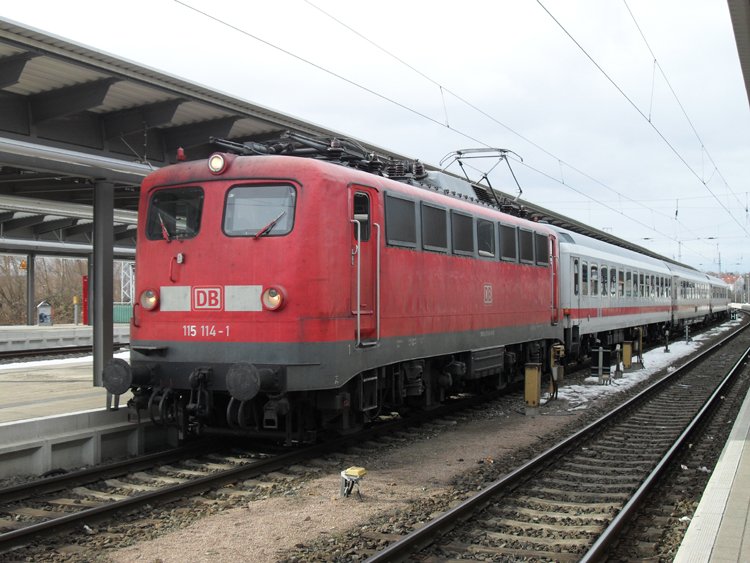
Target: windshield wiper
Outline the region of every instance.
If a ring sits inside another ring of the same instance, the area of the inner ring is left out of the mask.
[[[254,235],[256,239],[268,233],[285,213],[284,209],[280,214],[261,229]]]
[[[158,216],[161,228],[161,233],[163,238],[168,242],[172,241],[171,240],[169,233],[166,227],[162,217],[161,213],[158,213]]]

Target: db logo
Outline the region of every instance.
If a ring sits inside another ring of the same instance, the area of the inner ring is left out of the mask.
[[[484,294],[484,303],[487,304],[492,304],[493,302],[493,289],[491,284],[484,284],[483,288]]]
[[[193,296],[192,310],[220,310],[223,308],[222,301],[222,287],[193,287]]]

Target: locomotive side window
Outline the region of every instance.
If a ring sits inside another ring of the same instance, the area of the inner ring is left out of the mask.
[[[535,239],[536,253],[536,264],[539,265],[545,265],[545,266],[549,264],[549,240],[547,236],[539,233],[534,234]]]
[[[482,219],[477,219],[476,225],[476,229],[478,252],[481,257],[485,257],[494,258],[496,254],[495,247],[495,225],[493,222]]]
[[[359,192],[354,194],[353,201],[353,215],[354,213],[353,219],[359,222],[359,228],[356,223],[352,224],[354,231],[354,236],[355,240],[359,240],[357,237],[359,231],[362,241],[366,242],[370,240],[370,200],[367,194]]]
[[[474,255],[473,217],[453,211],[451,211],[451,225],[453,250],[455,254]]]
[[[149,240],[157,240],[162,239],[169,240],[178,238],[183,239],[195,237],[199,231],[204,195],[203,189],[198,187],[190,187],[188,188],[165,189],[155,192],[151,198],[147,222],[146,235]]]
[[[434,207],[423,202],[421,208],[422,218],[422,241],[424,249],[442,252],[446,252],[448,247],[447,222],[447,213],[445,209]]]
[[[573,270],[574,274],[573,278],[574,288],[574,295],[579,295],[580,288],[579,287],[579,261],[576,259],[574,262]]]
[[[522,263],[534,264],[534,249],[533,232],[523,229],[519,229],[519,233],[520,259]]]
[[[501,224],[499,227],[500,231],[500,245],[501,259],[508,261],[517,261],[518,257],[517,244],[517,231],[515,227]]]
[[[386,226],[387,243],[391,245],[417,248],[416,218],[416,207],[414,201],[404,199],[387,194],[385,198]]]
[[[287,235],[293,228],[296,197],[296,190],[290,185],[248,185],[232,187],[228,192],[226,200],[223,227],[224,232],[227,236],[254,237]]]

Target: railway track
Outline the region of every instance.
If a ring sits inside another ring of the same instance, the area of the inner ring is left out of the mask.
[[[375,553],[365,548],[360,552],[370,563],[410,559],[438,561],[458,559],[492,559],[511,560],[520,558],[561,561],[593,561],[603,557],[659,477],[667,468],[695,429],[709,416],[736,375],[745,365],[750,338],[744,328],[724,339],[617,409],[489,486],[477,494],[404,536],[382,531],[369,537],[370,545],[388,543],[387,547]],[[723,378],[711,374],[728,374]]]
[[[141,508],[160,506],[178,499],[193,497],[212,490],[219,496],[246,496],[253,487],[268,486],[261,481],[270,474],[311,463],[315,459],[407,430],[473,406],[487,398],[472,397],[453,402],[434,411],[418,413],[406,418],[391,420],[359,433],[306,447],[257,451],[201,444],[146,456],[0,489],[0,559],[6,554],[25,547],[32,548],[47,536],[71,529],[84,530],[111,520],[117,514],[134,512]],[[391,438],[383,438],[383,444],[388,444]]]

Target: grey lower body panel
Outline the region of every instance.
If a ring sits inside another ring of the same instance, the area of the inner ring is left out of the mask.
[[[562,339],[563,327],[546,324],[520,327],[505,327],[457,333],[446,333],[386,338],[375,344],[357,347],[355,341],[310,343],[243,343],[136,341],[131,342],[131,366],[150,366],[157,379],[157,385],[177,389],[189,388],[189,375],[197,367],[211,368],[212,373],[209,389],[226,390],[226,374],[230,366],[239,362],[247,362],[262,367],[278,368],[285,371],[285,387],[287,391],[307,391],[339,388],[358,374],[368,370],[405,361],[467,352],[540,340]]]

